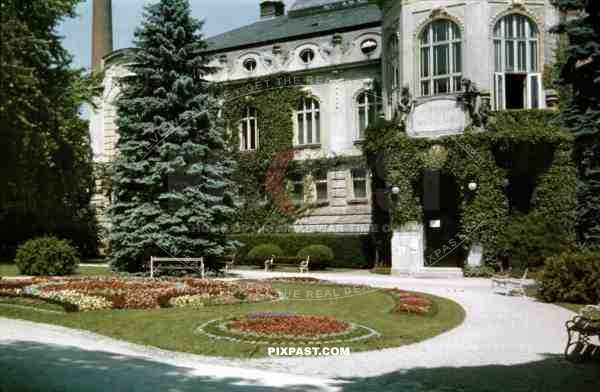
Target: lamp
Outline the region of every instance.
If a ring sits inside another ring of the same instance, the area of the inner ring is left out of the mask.
[[[478,184],[474,181],[470,181],[467,186],[470,191],[474,191],[478,188]]]

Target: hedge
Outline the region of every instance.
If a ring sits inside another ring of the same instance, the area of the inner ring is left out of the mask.
[[[230,239],[238,241],[242,244],[236,251],[236,263],[243,264],[252,264],[247,258],[247,253],[255,246],[269,243],[276,244],[282,248],[285,256],[296,256],[301,249],[309,245],[321,244],[330,247],[334,254],[334,260],[330,263],[330,267],[339,268],[371,268],[374,264],[374,247],[370,236],[366,234],[325,234],[321,233],[309,234],[304,234],[293,233],[289,234],[245,234],[229,235]]]
[[[541,277],[541,287],[540,294],[543,300],[550,302],[558,301],[575,303],[596,304],[600,302],[600,251],[583,250],[579,252],[566,252],[560,255],[547,259]]]

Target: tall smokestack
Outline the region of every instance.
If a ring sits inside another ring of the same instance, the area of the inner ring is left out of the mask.
[[[92,34],[92,71],[97,72],[101,70],[102,58],[113,50],[112,21],[112,7],[111,0],[93,0],[93,11]]]

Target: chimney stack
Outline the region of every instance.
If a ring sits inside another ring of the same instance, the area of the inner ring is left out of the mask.
[[[112,7],[111,0],[93,0],[92,42],[92,71],[97,72],[101,70],[102,66],[102,58],[113,50],[112,17]]]
[[[261,1],[260,6],[260,18],[261,20],[274,18],[285,15],[285,3],[281,0],[271,0],[269,1]]]

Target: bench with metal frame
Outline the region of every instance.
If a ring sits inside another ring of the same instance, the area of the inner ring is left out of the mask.
[[[565,348],[564,355],[566,359],[572,362],[581,362],[587,359],[600,360],[600,320],[592,320],[587,318],[580,314],[575,316],[564,324],[567,330],[568,338],[567,344]],[[596,306],[589,306],[600,309],[600,305]]]
[[[270,272],[268,271],[274,269],[277,267],[283,267],[298,268],[301,273],[305,272],[309,272],[310,256],[305,259],[301,258],[290,258],[299,262],[297,263],[281,263],[276,261],[276,257],[274,255],[269,259],[265,260],[264,264],[265,272]]]

